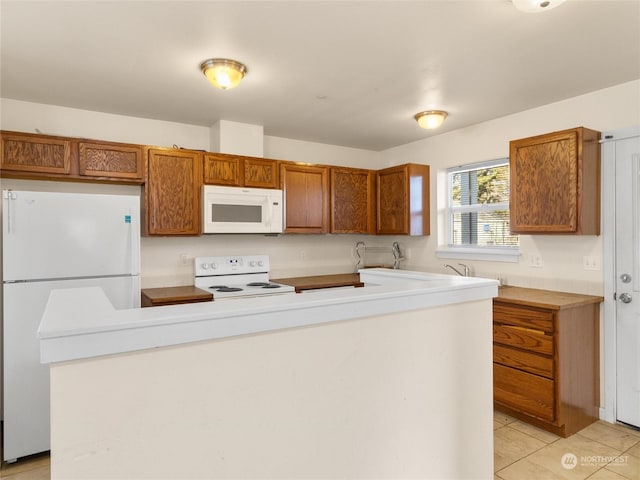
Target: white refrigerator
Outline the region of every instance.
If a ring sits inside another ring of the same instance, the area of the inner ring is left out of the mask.
[[[140,231],[139,220],[139,196],[129,195],[81,194],[4,190],[2,199],[3,323],[3,378],[4,460],[8,461],[50,449],[49,382],[49,366],[40,364],[39,343],[36,332],[52,289],[92,286],[101,286],[116,309],[123,309],[140,307],[139,268]]]

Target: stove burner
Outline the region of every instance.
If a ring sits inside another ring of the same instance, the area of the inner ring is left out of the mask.
[[[282,286],[281,285],[269,283],[270,282],[252,282],[247,284],[247,286],[252,287],[260,287],[266,289],[270,289],[279,288]]]
[[[224,293],[231,292],[236,292],[241,291],[244,289],[238,287],[218,286],[211,286],[208,288],[219,292],[226,292]]]

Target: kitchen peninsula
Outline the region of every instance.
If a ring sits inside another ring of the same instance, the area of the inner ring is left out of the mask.
[[[51,364],[51,478],[409,478],[492,478],[492,298],[498,294],[497,281],[417,272],[369,269],[359,272],[366,287],[142,309],[115,310],[99,288],[59,290],[52,292],[39,332],[42,362]]]

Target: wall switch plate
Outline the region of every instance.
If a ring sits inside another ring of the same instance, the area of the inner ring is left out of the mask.
[[[530,267],[537,268],[541,268],[543,267],[543,263],[542,256],[538,254],[529,254],[528,257],[528,266]]]
[[[583,266],[584,270],[599,271],[600,269],[600,257],[598,256],[583,256]]]

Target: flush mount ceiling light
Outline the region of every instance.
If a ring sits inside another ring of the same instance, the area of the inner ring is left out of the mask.
[[[426,129],[434,129],[440,127],[446,118],[447,116],[447,112],[440,110],[431,110],[418,113],[414,116],[420,127]]]
[[[205,60],[201,65],[201,69],[203,73],[211,83],[216,87],[224,90],[233,88],[237,86],[246,74],[247,70],[246,66],[241,63],[234,60],[218,58]]]
[[[527,13],[536,12],[541,12],[550,10],[562,4],[566,0],[512,0],[514,5],[517,9]]]

